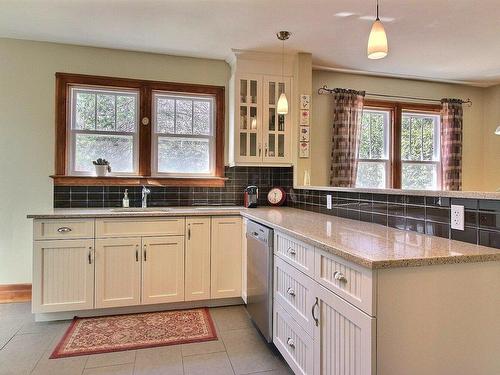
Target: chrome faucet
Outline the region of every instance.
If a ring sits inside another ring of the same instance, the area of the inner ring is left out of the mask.
[[[143,185],[142,190],[142,203],[141,207],[144,208],[148,207],[147,206],[147,196],[152,192],[147,187]]]

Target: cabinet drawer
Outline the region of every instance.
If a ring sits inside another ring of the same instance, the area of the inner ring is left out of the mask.
[[[115,237],[153,236],[184,235],[185,218],[158,218],[152,217],[150,218],[133,218],[129,219],[119,218],[112,218],[96,219],[96,238]]]
[[[315,280],[328,289],[368,314],[372,316],[376,315],[375,281],[376,273],[371,270],[352,263],[344,259],[322,250],[316,249],[315,262]]]
[[[34,239],[37,240],[63,239],[92,238],[94,237],[94,219],[70,219],[66,220],[52,219],[34,220]]]
[[[279,303],[274,303],[273,342],[295,374],[313,375],[314,366],[313,339],[305,331],[301,329],[293,319],[283,308]]]
[[[275,232],[275,241],[274,252],[289,263],[313,278],[314,270],[314,247],[291,237],[283,234],[279,232]]]
[[[279,303],[293,318],[302,328],[312,336],[313,332],[314,324],[311,313],[315,300],[313,295],[315,282],[312,279],[296,269],[275,255],[274,260],[274,295],[275,301]]]

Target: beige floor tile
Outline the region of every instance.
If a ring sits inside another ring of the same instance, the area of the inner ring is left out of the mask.
[[[9,317],[5,318],[0,318],[0,351],[12,338],[22,327],[25,321],[21,319]]]
[[[127,351],[123,351],[107,353],[91,355],[87,356],[87,360],[85,368],[90,368],[110,366],[134,363],[136,356],[136,350],[129,350]]]
[[[69,328],[71,321],[66,321],[44,322],[37,322],[31,321],[33,322],[28,322],[24,323],[20,330],[16,333],[19,335],[23,334],[46,333],[51,333],[58,334],[65,331]]]
[[[84,370],[83,375],[133,375],[134,364],[122,364],[124,365],[119,365],[102,367],[87,369]]]
[[[178,344],[177,346],[168,346],[138,350],[137,352],[134,373],[134,375],[162,375],[166,374],[171,375],[183,375],[183,365],[181,352],[181,348]]]
[[[34,368],[38,361],[42,356],[50,341],[45,334],[34,334],[30,335],[24,335],[14,336],[0,352],[0,375],[14,375],[27,374]]]
[[[271,348],[258,333],[255,328],[248,329],[234,330],[222,332],[222,338],[232,365],[236,374],[246,374],[254,372],[263,372],[283,368],[283,364],[278,354],[272,351]]]
[[[235,375],[228,357],[225,352],[221,352],[215,353],[188,356],[183,358],[184,366],[184,374],[187,375]]]
[[[221,332],[225,331],[252,327],[249,317],[244,306],[241,305],[237,306],[214,308],[210,309],[210,312],[218,328]]]
[[[81,375],[84,369],[87,358],[82,356],[83,357],[77,357],[54,359],[43,358],[38,362],[33,371],[31,375]]]

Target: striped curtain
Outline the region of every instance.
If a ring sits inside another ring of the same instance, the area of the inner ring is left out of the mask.
[[[333,90],[334,98],[334,113],[331,156],[330,185],[338,187],[355,187],[358,161],[357,159],[358,153],[363,105],[365,92],[348,89],[342,89],[338,88]]]
[[[446,98],[441,100],[441,150],[442,172],[442,186],[443,190],[461,190],[462,186],[462,166],[463,114],[462,101],[458,99],[448,99]]]

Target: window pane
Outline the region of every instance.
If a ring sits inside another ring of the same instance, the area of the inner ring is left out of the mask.
[[[402,160],[415,161],[435,161],[439,160],[439,140],[437,136],[439,128],[440,119],[438,114],[413,113],[405,112],[402,117],[402,129],[401,150]]]
[[[371,141],[371,159],[380,159],[385,158],[385,142],[384,138],[385,136],[384,125],[385,127],[384,119],[384,115],[380,113],[376,113],[371,115],[370,123],[371,129],[370,133]]]
[[[192,134],[192,100],[177,99],[176,102],[176,124],[175,122],[176,127],[175,134]]]
[[[193,134],[210,135],[210,126],[211,116],[210,101],[194,101],[193,106]]]
[[[383,162],[359,162],[358,167],[356,183],[356,187],[371,188],[386,188],[386,164]]]
[[[410,118],[410,135],[411,137],[410,160],[422,160],[421,156],[422,152],[422,122],[421,118],[415,117]]]
[[[96,98],[95,94],[81,92],[77,92],[76,95],[75,121],[73,125],[73,129],[84,130],[95,130],[95,114]]]
[[[402,160],[410,160],[411,151],[410,134],[410,117],[408,116],[403,115],[402,119],[401,138],[401,156]]]
[[[135,132],[137,115],[136,117],[136,105],[135,96],[123,95],[117,95],[116,98],[116,130],[122,132]]]
[[[175,100],[168,98],[156,96],[156,131],[159,133],[175,133],[174,115],[175,105]]]
[[[162,173],[210,173],[209,152],[210,154],[209,139],[204,139],[174,138],[163,137],[159,137],[158,142],[158,171]]]
[[[434,122],[432,118],[424,118],[423,121],[423,160],[434,160],[435,145],[434,134]]]
[[[111,131],[115,129],[115,96],[106,94],[97,94],[97,130]]]
[[[370,119],[371,115],[368,111],[364,111],[362,118],[360,137],[359,152],[359,158],[366,159],[370,159]]]
[[[388,159],[388,154],[387,145],[389,144],[388,139],[390,123],[389,124],[390,115],[390,111],[364,109],[363,113],[360,133],[359,158],[364,159]]]
[[[425,190],[430,190],[437,189],[437,166],[434,164],[423,164],[407,163],[403,163],[402,168],[402,189]]]
[[[134,168],[133,157],[133,136],[118,136],[98,135],[76,134],[75,146],[75,170],[79,172],[92,172],[96,169],[91,161],[101,158],[105,159],[109,161],[113,172],[133,172]]]

